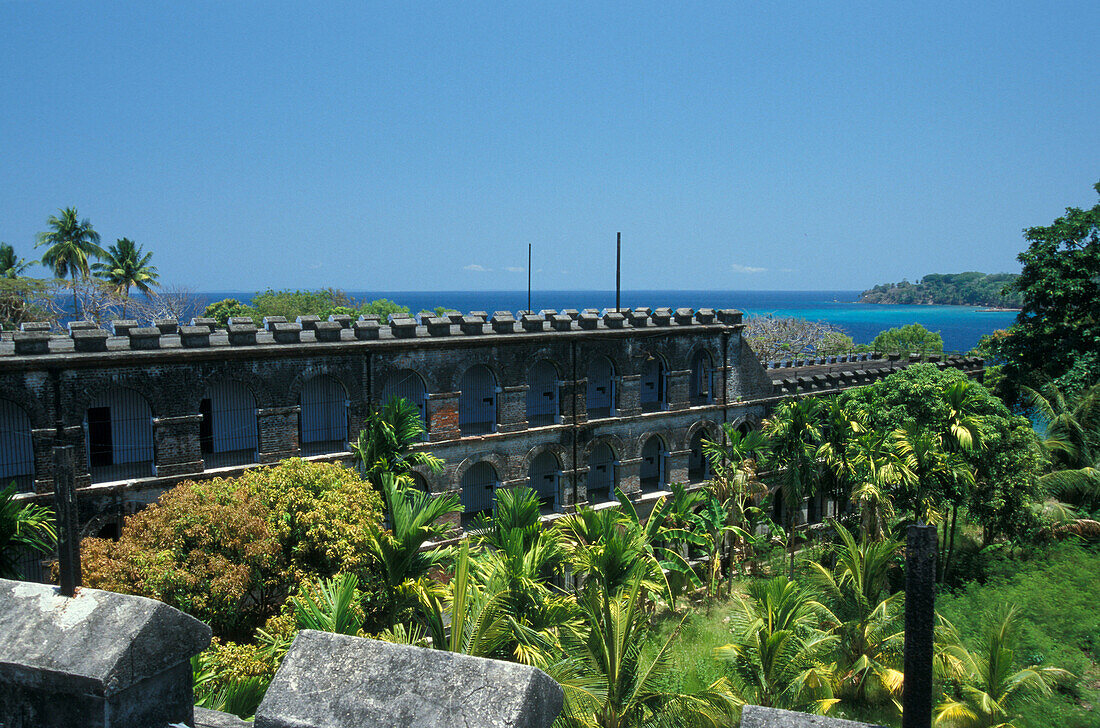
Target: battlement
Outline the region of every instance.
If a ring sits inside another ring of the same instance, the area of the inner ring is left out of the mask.
[[[485,313],[481,310],[464,314],[452,311],[442,316],[419,314],[415,317],[391,314],[384,323],[376,316],[362,316],[353,321],[349,315],[333,315],[325,322],[314,316],[299,316],[296,322],[287,322],[284,317],[265,317],[260,328],[249,318],[232,317],[223,328],[212,319],[194,318],[185,326],[172,321],[157,321],[144,325],[134,320],[115,320],[105,330],[87,322],[70,322],[67,334],[51,331],[48,323],[29,322],[0,341],[0,358],[116,352],[273,346],[277,347],[453,337],[499,337],[524,334],[571,335],[628,330],[710,326],[741,327],[743,314],[737,309],[639,308],[615,310],[553,310]]]

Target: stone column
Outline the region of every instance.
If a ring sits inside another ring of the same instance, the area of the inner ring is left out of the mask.
[[[504,387],[498,395],[498,413],[497,432],[512,432],[527,429],[528,423],[526,409],[526,402],[529,385],[519,385],[515,386]]]
[[[299,405],[265,408],[257,409],[259,463],[272,463],[290,457],[297,457],[300,453],[298,425]]]
[[[202,473],[204,466],[201,450],[200,433],[201,413],[170,417],[158,417],[153,419],[154,437],[154,464],[156,476],[163,477],[197,473]]]
[[[641,375],[626,375],[619,377],[617,384],[618,414],[623,415],[633,415],[641,412],[640,390],[641,384]]]
[[[616,487],[622,492],[628,496],[633,497],[638,495],[641,491],[640,482],[640,472],[641,458],[634,458],[630,459],[624,458],[619,460],[616,469],[617,482]]]
[[[85,444],[84,430],[82,425],[75,425],[62,428],[60,437],[56,428],[40,428],[31,430],[32,445],[34,454],[34,489],[36,493],[53,493],[53,460],[52,453],[55,446],[69,445],[73,447],[73,465],[76,488],[88,487],[91,481]]]
[[[680,410],[688,408],[693,404],[690,400],[690,384],[691,370],[669,370],[667,380],[668,390],[667,394],[668,410]]]
[[[459,392],[447,392],[445,393],[427,393],[426,398],[426,413],[429,425],[429,442],[435,442],[461,438],[458,407]]]
[[[578,504],[586,500],[584,486],[587,470],[586,466],[581,468],[563,470],[559,480],[559,503],[563,512],[572,513],[576,511]]]
[[[668,483],[679,483],[686,484],[690,482],[689,475],[689,466],[690,450],[671,450],[666,462]]]

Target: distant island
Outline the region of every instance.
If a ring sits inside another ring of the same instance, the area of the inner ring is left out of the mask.
[[[889,283],[877,285],[861,293],[859,301],[864,303],[922,305],[966,305],[987,307],[997,309],[1018,309],[1022,304],[1022,295],[1014,289],[1004,293],[1005,287],[1017,278],[1019,274],[986,274],[979,272],[965,272],[956,274],[928,274],[915,284],[905,280],[899,283]]]

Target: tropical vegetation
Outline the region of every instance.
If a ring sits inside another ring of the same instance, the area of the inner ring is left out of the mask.
[[[1022,295],[1011,287],[1020,276],[1013,274],[986,274],[978,272],[966,272],[955,274],[929,274],[914,283],[904,280],[899,283],[889,283],[877,285],[861,293],[859,300],[865,303],[899,304],[912,305],[916,304],[961,305],[1016,308],[1022,305]]]

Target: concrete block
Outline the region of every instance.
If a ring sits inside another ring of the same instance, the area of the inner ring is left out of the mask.
[[[568,316],[575,321],[578,318],[579,314],[578,310],[574,309],[563,309],[557,313],[560,315]]]
[[[727,325],[735,325],[743,323],[743,312],[736,309],[722,309],[717,312],[718,321]]]
[[[586,311],[580,314],[579,315],[577,321],[581,329],[588,330],[593,330],[597,328],[599,320],[599,316],[598,313]]]
[[[49,343],[50,337],[49,333],[37,331],[33,332],[24,332],[20,331],[13,334],[14,345],[16,354],[25,355],[30,355],[45,354],[49,353]]]
[[[670,309],[666,308],[657,308],[651,315],[651,319],[656,326],[669,326],[672,319],[672,313]]]
[[[380,323],[382,318],[377,314],[364,314],[359,316],[358,320],[367,322],[372,321]]]
[[[511,312],[503,311],[496,311],[490,320],[493,331],[497,333],[513,333],[515,330],[515,319]]]
[[[379,338],[380,325],[377,318],[371,319],[361,318],[353,323],[353,329],[356,340],[374,340]]]
[[[67,327],[71,335],[74,331],[81,330],[90,330],[99,328],[98,325],[90,321],[72,321],[67,324]]]
[[[424,325],[426,326],[429,336],[446,336],[450,335],[451,329],[451,321],[449,317],[445,317],[430,316],[424,318]]]
[[[608,328],[623,328],[626,318],[622,312],[610,310],[603,315],[603,321]]]
[[[460,326],[462,333],[468,335],[479,335],[484,333],[485,318],[481,316],[469,315],[463,317]]]
[[[695,318],[698,323],[703,324],[711,324],[715,322],[716,318],[716,314],[714,310],[709,308],[701,308],[696,311]]]
[[[353,320],[351,316],[347,314],[331,314],[328,318],[328,322],[338,323],[340,327],[345,329],[350,328]]]
[[[547,320],[539,315],[531,313],[526,313],[522,315],[521,323],[524,331],[531,332],[540,332],[546,329]]]
[[[265,316],[262,322],[263,328],[272,333],[276,324],[283,324],[287,323],[287,319],[283,316]]]
[[[227,318],[227,325],[244,325],[253,324],[254,322],[253,318],[248,316],[233,316]]]
[[[232,346],[244,346],[256,344],[257,327],[251,323],[246,324],[229,324],[227,327],[229,344]]]
[[[883,728],[880,726],[817,715],[815,715],[753,705],[745,705],[742,709],[740,728]]]
[[[205,326],[212,332],[218,325],[217,320],[213,318],[203,317],[193,317],[190,322],[191,326]]]
[[[238,718],[234,715],[218,711],[211,710],[199,707],[195,707],[194,712],[194,728],[252,728],[253,723]]]
[[[340,323],[331,321],[318,321],[312,322],[314,334],[317,341],[322,342],[340,342],[342,327]]]
[[[300,343],[302,328],[300,324],[296,323],[280,322],[270,322],[265,316],[265,326],[268,331],[272,333],[275,343],[284,344]]]
[[[452,310],[444,311],[444,316],[449,319],[452,324],[460,324],[465,316],[461,312]]]
[[[649,324],[650,314],[646,309],[635,309],[626,313],[626,316],[631,326],[642,328],[647,326]]]
[[[76,329],[71,334],[75,351],[80,352],[103,352],[107,350],[107,340],[109,336],[108,332],[102,329]]]
[[[153,327],[135,327],[128,330],[130,348],[133,350],[146,350],[159,349],[161,333],[159,328]]]
[[[130,328],[138,328],[139,324],[136,320],[113,320],[110,325],[112,333],[116,336],[128,336]]]
[[[151,325],[159,329],[162,335],[172,335],[178,332],[179,325],[178,321],[171,319],[156,319],[151,322]]]
[[[52,328],[50,323],[46,322],[24,322],[20,324],[20,331],[27,332],[49,332]]]
[[[180,336],[181,346],[185,348],[203,348],[210,346],[210,339],[211,329],[206,326],[180,326]]]
[[[392,334],[396,338],[415,338],[417,323],[415,319],[405,316],[400,316],[392,314],[389,317],[389,323]]]
[[[309,331],[315,328],[317,323],[320,322],[320,317],[316,315],[311,314],[307,315],[303,315],[296,318],[296,322],[302,326],[303,330]]]
[[[693,309],[689,308],[679,308],[674,311],[673,317],[676,324],[683,325],[688,325],[693,323],[694,313]]]
[[[161,728],[169,722],[191,722],[194,713],[189,658],[207,647],[212,633],[208,626],[156,600],[82,588],[71,598],[61,596],[56,586],[0,579],[0,618],[4,626],[4,639],[0,641],[0,724],[8,728],[45,728],[80,726],[84,728]]]
[[[540,670],[528,666],[453,653],[303,629],[299,632],[256,714],[255,728],[438,728],[460,726],[467,728],[549,728],[562,708],[563,693],[557,683]]]
[[[556,314],[551,317],[551,326],[556,331],[567,331],[571,330],[573,321],[574,320],[571,316],[564,314]]]

